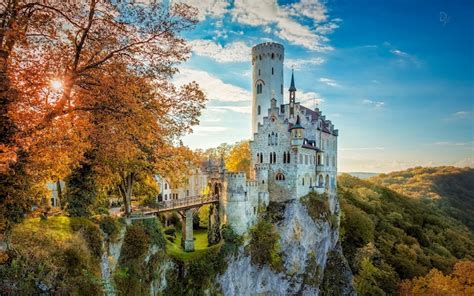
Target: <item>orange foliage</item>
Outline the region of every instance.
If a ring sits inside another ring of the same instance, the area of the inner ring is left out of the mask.
[[[432,269],[426,276],[403,281],[400,288],[400,294],[405,296],[444,295],[452,295],[467,296],[474,295],[474,261],[461,261],[455,264],[453,272],[449,275],[445,275],[436,269]]]

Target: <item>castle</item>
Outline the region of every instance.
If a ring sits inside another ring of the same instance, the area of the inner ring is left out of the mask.
[[[332,197],[336,194],[337,156],[337,142],[338,132],[331,121],[327,119],[318,108],[313,110],[302,105],[297,100],[297,92],[293,71],[288,92],[288,102],[284,103],[283,69],[284,55],[284,47],[278,43],[266,42],[252,47],[252,86],[253,90],[252,107],[252,129],[253,137],[250,143],[252,158],[252,172],[249,180],[245,173],[233,173],[221,172],[223,190],[220,198],[221,222],[229,224],[239,234],[244,233],[256,221],[259,208],[267,206],[270,201],[280,202],[301,197],[312,191]],[[334,198],[329,198],[329,203],[332,213],[335,209]]]

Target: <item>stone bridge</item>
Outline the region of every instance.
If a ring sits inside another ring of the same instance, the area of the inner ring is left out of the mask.
[[[212,192],[211,194],[201,195],[177,199],[158,202],[157,207],[141,211],[142,218],[147,217],[161,213],[172,211],[176,211],[182,218],[182,236],[184,248],[186,252],[190,252],[194,251],[193,222],[193,215],[201,206],[209,204],[218,204],[220,195],[222,191],[222,186],[220,182],[217,178],[212,178],[209,183]],[[209,218],[209,229],[211,230],[213,226],[219,226],[219,221],[214,221],[219,218],[217,210],[213,213],[217,215],[214,219]],[[220,238],[215,239],[219,240]]]

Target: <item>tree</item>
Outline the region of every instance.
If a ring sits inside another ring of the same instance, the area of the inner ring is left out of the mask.
[[[93,149],[91,132],[97,127],[97,113],[129,112],[128,106],[114,105],[125,108],[113,108],[104,100],[97,102],[97,94],[104,94],[115,87],[106,81],[115,66],[114,80],[119,78],[118,72],[125,71],[138,79],[149,80],[143,83],[156,86],[158,90],[153,97],[161,99],[142,107],[146,109],[153,104],[168,103],[162,108],[150,108],[147,120],[160,118],[160,122],[169,125],[172,133],[163,134],[160,148],[164,155],[171,152],[171,143],[177,136],[190,130],[190,125],[197,123],[197,114],[202,107],[204,97],[195,84],[186,85],[177,90],[168,81],[177,70],[175,65],[189,57],[189,49],[184,39],[179,35],[181,31],[191,28],[196,23],[195,10],[184,4],[165,5],[158,1],[149,1],[148,5],[113,1],[59,1],[53,5],[43,1],[10,0],[0,5],[0,41],[1,45],[0,62],[0,75],[2,79],[0,86],[0,115],[3,127],[0,148],[2,168],[8,164],[16,162],[27,165],[28,179],[38,184],[49,179],[56,180],[65,176],[82,161],[83,152]],[[123,175],[123,185],[133,184],[135,171]],[[55,90],[49,88],[52,79],[60,80],[62,87]],[[176,99],[176,107],[168,107]],[[131,193],[130,186],[126,186],[126,192]],[[184,104],[195,99],[194,104]],[[6,172],[12,177],[16,172]],[[195,112],[188,112],[192,105]],[[14,153],[17,151],[28,151],[24,153]],[[109,100],[121,98],[116,96]],[[13,184],[6,187],[14,188]]]
[[[249,141],[242,141],[235,144],[231,149],[228,155],[225,159],[226,169],[231,172],[246,172],[248,177],[250,177],[251,159],[251,154],[249,145]]]
[[[436,269],[432,269],[426,276],[404,281],[401,285],[400,292],[401,295],[411,295],[415,296],[422,295],[474,295],[474,261],[461,261],[456,263],[452,274],[446,275]]]
[[[91,215],[93,210],[92,207],[96,201],[98,191],[94,176],[93,170],[91,164],[91,157],[87,157],[72,174],[66,178],[66,184],[67,190],[66,199],[67,211],[70,216],[76,217],[83,216],[87,217]]]

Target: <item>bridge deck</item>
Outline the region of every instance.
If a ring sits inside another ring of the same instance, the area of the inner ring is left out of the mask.
[[[165,212],[175,210],[182,210],[204,205],[207,204],[219,202],[219,195],[204,195],[200,196],[187,197],[180,199],[171,200],[158,202],[158,207],[143,212],[143,214],[149,214]]]

